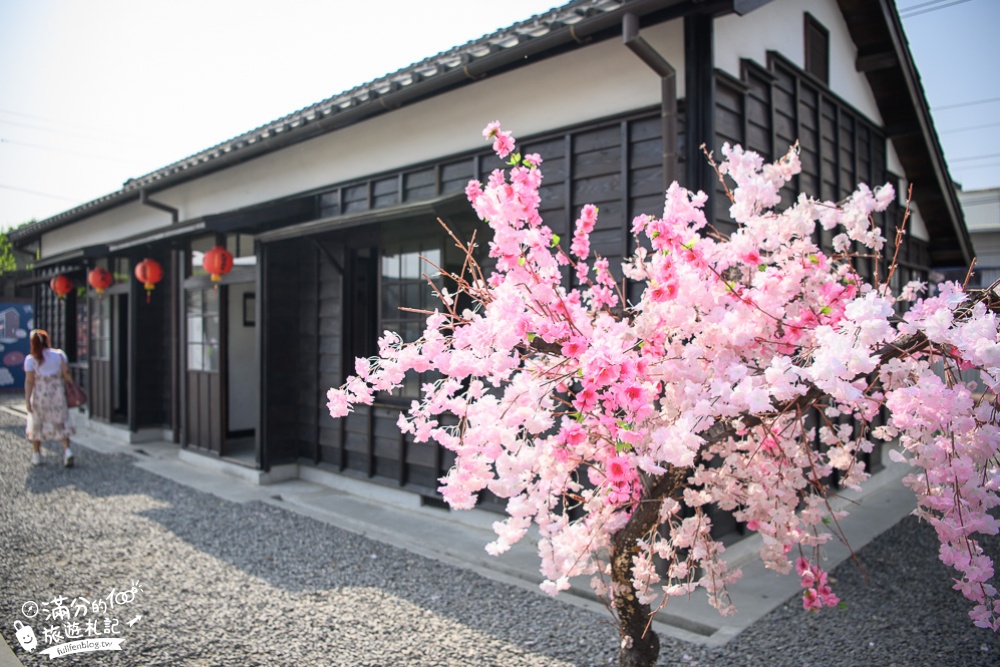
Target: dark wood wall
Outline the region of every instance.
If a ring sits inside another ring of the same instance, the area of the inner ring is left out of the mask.
[[[86,277],[83,270],[75,266],[57,266],[43,270],[39,275],[43,280],[38,289],[34,311],[34,327],[46,330],[50,336],[50,345],[55,348],[63,349],[71,362],[76,361],[76,340],[77,336],[75,319],[78,299],[86,299],[85,295],[81,297],[78,293],[86,284]],[[61,299],[49,288],[49,280],[62,273],[72,280],[75,288]]]
[[[222,374],[217,371],[201,371],[187,370],[183,375],[186,384],[187,438],[186,446],[211,452],[218,456],[223,453],[223,434],[222,421],[224,413],[218,406],[222,405]]]
[[[374,354],[374,338],[381,333],[363,306],[370,267],[359,254],[373,253],[376,271],[380,245],[399,236],[400,228],[378,224],[266,245],[267,327],[266,442],[272,460],[296,458],[301,462],[406,488],[436,498],[437,479],[449,468],[453,457],[437,445],[416,443],[400,434],[395,422],[406,404],[384,396],[372,407],[358,406],[346,420],[332,420],[326,409],[325,392],[353,372],[353,353]],[[885,138],[879,128],[780,57],[774,56],[766,67],[746,62],[740,81],[716,72],[715,107],[715,151],[718,156],[722,142],[741,143],[771,159],[799,139],[804,172],[785,190],[788,196],[800,190],[820,197],[839,198],[853,190],[858,181],[881,183],[893,176],[886,171]],[[664,194],[660,117],[656,109],[519,141],[518,150],[523,154],[538,152],[544,160],[540,213],[568,251],[573,225],[584,203],[599,206],[598,223],[592,237],[592,251],[606,257],[619,277],[621,260],[634,250],[629,223],[638,213],[661,214]],[[484,182],[493,169],[506,166],[487,149],[394,173],[334,186],[316,198],[319,218],[354,213],[428,200],[462,191],[473,176]],[[733,231],[727,215],[729,204],[720,187],[716,193],[716,213],[720,231]],[[679,135],[680,174],[685,174],[686,136]],[[920,242],[911,242],[906,252],[919,255]],[[685,129],[685,108],[681,104],[679,126]],[[895,225],[897,211],[885,219]],[[414,228],[428,221],[413,220]]]
[[[77,330],[76,314],[79,306],[85,308],[87,296],[79,293],[86,283],[85,272],[77,266],[56,266],[41,271],[35,275],[43,280],[35,290],[33,309],[33,327],[47,330],[51,337],[50,345],[65,351],[70,362],[71,372],[75,381],[85,388],[89,388],[90,378],[89,367],[86,361],[79,359],[77,341],[80,334]],[[49,287],[49,281],[58,274],[65,274],[72,279],[76,288],[63,299],[59,300]],[[26,322],[21,324],[26,327]]]
[[[829,90],[825,85],[779,55],[771,53],[766,66],[744,60],[740,80],[721,72],[716,73],[716,137],[714,149],[720,161],[722,143],[739,144],[762,155],[767,162],[780,157],[797,141],[802,170],[781,192],[784,206],[801,192],[824,200],[839,201],[854,191],[860,182],[875,188],[887,182],[898,188],[898,177],[887,169],[887,139],[882,129]],[[926,278],[929,263],[928,244],[908,234],[898,259],[906,276]],[[717,227],[724,232],[734,231],[728,217],[729,202],[720,183],[715,189]],[[894,240],[896,226],[902,221],[903,209],[895,205],[877,219],[887,240]],[[861,261],[857,269],[866,277],[873,277],[873,267]],[[836,231],[824,232],[820,241],[828,248]]]
[[[360,406],[345,420],[332,420],[326,409],[326,390],[341,383],[354,370],[352,352],[363,356],[375,352],[374,340],[381,333],[364,303],[378,284],[379,247],[409,235],[442,234],[431,216],[402,223],[380,224],[265,244],[262,260],[266,301],[264,305],[265,403],[264,433],[267,465],[292,460],[413,490],[429,498],[437,498],[438,479],[452,465],[453,455],[432,443],[418,443],[400,434],[396,421],[409,402],[382,396],[373,407]],[[598,224],[592,236],[592,250],[608,258],[614,271],[620,272],[620,262],[632,249],[629,231],[631,218],[640,213],[660,214],[663,206],[663,179],[660,118],[657,109],[530,139],[519,144],[521,154],[538,152],[544,160],[541,213],[568,251],[573,225],[583,204],[592,203],[600,208]],[[485,146],[482,150],[399,172],[335,186],[317,197],[318,217],[369,211],[461,193],[471,178],[487,179],[493,169],[504,166]],[[475,225],[470,207],[446,219],[465,238]]]
[[[174,350],[176,346],[171,327],[171,309],[175,304],[175,296],[177,281],[170,273],[171,264],[167,249],[151,252],[133,259],[132,267],[146,257],[154,258],[163,267],[164,277],[149,296],[148,303],[146,292],[136,279],[129,282],[133,291],[134,329],[135,340],[131,342],[134,348],[136,390],[130,394],[136,397],[134,421],[137,428],[170,426],[172,418],[171,401],[172,380],[171,369],[174,362]]]
[[[308,318],[303,316],[302,308],[316,282],[315,276],[308,283],[302,280],[304,242],[294,239],[262,245],[259,260],[264,289],[260,311],[263,315],[261,354],[262,381],[260,390],[267,409],[262,419],[263,461],[265,468],[275,464],[297,460],[299,450],[299,441],[303,434],[301,418],[304,408],[299,404],[304,400],[317,400],[307,395],[314,385],[308,380],[315,375],[316,357],[308,355],[316,350],[303,341],[303,332],[308,332]]]

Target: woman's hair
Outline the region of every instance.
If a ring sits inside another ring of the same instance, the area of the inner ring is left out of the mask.
[[[43,350],[49,347],[49,334],[44,330],[36,329],[31,331],[30,336],[30,354],[36,359],[39,364],[44,362]]]

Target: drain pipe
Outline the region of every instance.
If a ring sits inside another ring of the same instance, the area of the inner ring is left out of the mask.
[[[664,185],[664,192],[677,178],[677,159],[678,155],[677,144],[677,94],[676,71],[670,63],[639,35],[639,17],[632,13],[625,13],[622,20],[623,43],[628,48],[661,77],[661,89],[662,150]]]
[[[172,218],[172,224],[177,224],[179,220],[179,213],[178,209],[169,206],[149,199],[145,189],[141,189],[139,194],[140,196],[140,204],[148,206],[170,213]]]

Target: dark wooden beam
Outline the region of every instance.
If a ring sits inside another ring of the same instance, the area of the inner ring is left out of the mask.
[[[857,72],[869,72],[896,67],[900,64],[895,53],[890,51],[875,53],[859,56],[856,60],[855,67]]]
[[[715,140],[715,90],[713,44],[713,20],[711,16],[700,14],[685,16],[684,23],[685,46],[687,147],[686,182],[681,184],[693,191],[702,190],[710,195],[704,210],[707,219],[714,222],[714,200],[715,174],[702,153],[700,145],[704,144],[712,151]]]
[[[770,0],[732,0],[733,11],[738,15],[742,16],[772,1]]]
[[[905,121],[887,124],[885,127],[885,134],[892,139],[897,139],[910,136],[920,137],[922,131],[920,125],[915,119]]]

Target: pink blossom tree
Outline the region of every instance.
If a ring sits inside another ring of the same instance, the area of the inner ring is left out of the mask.
[[[628,304],[605,259],[591,256],[589,237],[599,213],[593,205],[582,208],[568,253],[538,215],[541,157],[516,155],[512,136],[492,122],[483,133],[511,166],[467,187],[470,203],[493,232],[488,254],[496,268],[487,276],[475,260],[475,242],[455,241],[468,257],[462,273],[445,273],[440,308],[428,315],[422,338],[407,344],[391,331],[379,339],[379,357],[356,361],[356,375],[327,394],[334,418],[399,387],[406,372],[438,371],[441,380],[426,384],[398,425],[420,441],[434,440],[457,455],[439,490],[453,509],[471,509],[484,488],[506,501],[507,518],[494,524],[497,538],[485,548],[500,555],[536,526],[544,590],[552,595],[569,587],[571,577],[589,576],[595,592],[607,600],[621,631],[620,665],[654,665],[660,648],[650,618],[673,597],[691,595],[700,587],[722,615],[735,611],[726,587],[741,574],[726,567],[721,544],[713,538],[709,508],[724,510],[762,537],[760,556],[768,568],[801,577],[803,607],[810,612],[839,603],[818,558],[824,544],[839,536],[839,513],[828,503],[834,470],[843,487],[856,488],[868,477],[861,455],[884,443],[891,457],[914,468],[903,482],[917,494],[918,513],[938,531],[941,559],[958,572],[955,587],[971,600],[973,622],[982,628],[1000,629],[1000,602],[992,585],[993,565],[974,537],[999,530],[991,511],[999,502],[997,389],[1000,385],[999,322],[984,299],[948,282],[924,299],[925,284],[911,282],[896,296],[888,288],[896,263],[883,257],[886,241],[871,218],[894,201],[891,185],[872,190],[864,185],[840,204],[803,196],[779,212],[779,190],[800,168],[795,150],[769,166],[753,153],[726,146],[718,171],[728,184],[736,231],[727,236],[710,228],[701,209],[707,195],[670,186],[662,217],[638,216],[631,225],[639,248],[623,265],[624,276],[643,288],[637,302]],[[860,249],[882,272],[866,283],[851,266]],[[830,255],[816,244],[818,227],[835,232]],[[901,301],[913,302],[901,317]]]

